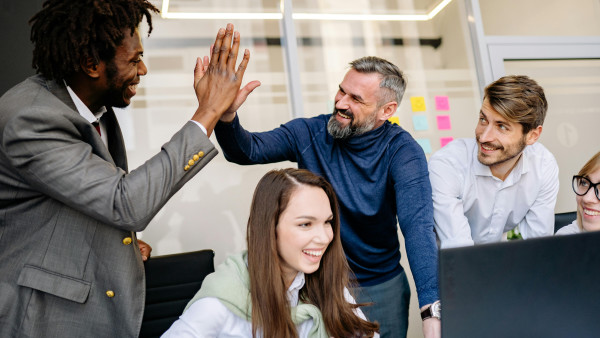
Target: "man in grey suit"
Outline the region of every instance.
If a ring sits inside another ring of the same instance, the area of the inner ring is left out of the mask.
[[[193,117],[162,148],[160,152],[129,174],[121,130],[111,107],[126,107],[136,92],[137,85],[147,70],[141,58],[143,51],[138,26],[145,17],[151,32],[151,13],[159,11],[146,0],[51,0],[32,18],[33,64],[39,74],[17,85],[0,98],[0,337],[137,337],[141,326],[145,294],[144,268],[135,232],[143,230],[158,211],[176,192],[216,155],[217,151],[208,138],[221,115],[229,108],[238,93],[249,55],[246,51],[239,67],[235,69],[240,38],[231,25],[219,30],[210,59],[198,59],[194,73],[194,86],[199,105]]]

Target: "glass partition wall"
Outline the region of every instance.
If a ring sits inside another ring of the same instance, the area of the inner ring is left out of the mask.
[[[146,63],[149,69],[127,114],[119,114],[126,138],[129,153],[130,167],[134,168],[154,154],[194,113],[197,103],[192,86],[195,57],[206,55],[218,29],[230,21],[242,35],[241,47],[251,50],[251,58],[243,83],[258,79],[263,84],[253,92],[239,111],[239,118],[246,129],[253,131],[271,130],[297,116],[309,117],[332,112],[335,94],[351,60],[368,55],[380,56],[396,64],[405,72],[408,82],[406,93],[395,116],[397,122],[417,139],[428,156],[454,137],[472,137],[480,105],[479,93],[463,1],[418,0],[372,1],[361,0],[329,1],[294,0],[290,24],[295,35],[294,55],[285,54],[290,32],[285,27],[279,1],[210,1],[170,0],[166,12],[163,1],[154,1],[166,17],[154,16],[152,36],[143,39]],[[221,153],[178,193],[171,200],[142,235],[153,247],[156,255],[210,248],[216,251],[216,264],[245,247],[245,231],[251,197],[256,184],[268,169],[297,166],[293,163],[250,166],[240,166],[227,162]],[[418,337],[421,333],[416,293],[412,284],[413,291],[410,336]],[[294,113],[292,96],[299,96],[302,110]],[[433,16],[432,11],[444,1],[446,6]],[[404,253],[402,265],[409,269]],[[292,90],[293,81],[297,81],[298,88]]]

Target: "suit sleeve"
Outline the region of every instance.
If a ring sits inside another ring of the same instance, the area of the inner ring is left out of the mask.
[[[40,193],[51,197],[83,213],[103,222],[125,230],[140,231],[144,229],[152,218],[168,200],[178,190],[218,153],[212,144],[198,127],[189,122],[166,143],[162,147],[161,151],[138,168],[128,174],[96,154],[90,144],[85,141],[89,136],[77,126],[68,114],[57,114],[46,109],[34,107],[12,118],[4,127],[1,140],[1,150],[22,180],[28,184],[31,190],[23,193]],[[195,155],[198,159],[191,163]]]
[[[475,245],[471,235],[471,229],[467,218],[464,213],[464,209],[462,195],[462,173],[457,169],[456,164],[452,163],[449,156],[445,156],[440,152],[433,156],[429,162],[429,172],[433,198],[435,226],[437,235],[440,241],[442,249]]]

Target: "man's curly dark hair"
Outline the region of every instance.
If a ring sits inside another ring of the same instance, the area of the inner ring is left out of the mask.
[[[62,80],[81,70],[81,58],[92,58],[96,64],[102,61],[110,61],[115,55],[116,49],[124,39],[124,35],[129,29],[132,36],[145,16],[149,27],[148,36],[152,30],[151,12],[158,13],[158,9],[146,0],[46,0],[43,5],[43,9],[31,18],[29,22],[32,26],[30,38],[34,45],[32,67],[48,79]]]

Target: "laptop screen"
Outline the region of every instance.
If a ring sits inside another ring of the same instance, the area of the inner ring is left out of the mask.
[[[443,338],[489,337],[600,337],[600,232],[592,233],[513,241],[469,247],[440,250],[440,292],[442,307],[442,334]]]

